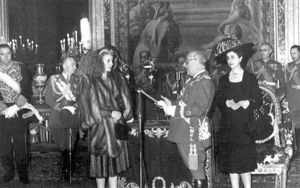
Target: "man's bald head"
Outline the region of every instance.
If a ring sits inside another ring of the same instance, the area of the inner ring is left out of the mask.
[[[206,55],[204,51],[197,50],[193,50],[187,54],[186,63],[185,68],[186,66],[187,72],[190,76],[192,76],[203,70],[205,70],[205,65],[207,61],[207,59]]]

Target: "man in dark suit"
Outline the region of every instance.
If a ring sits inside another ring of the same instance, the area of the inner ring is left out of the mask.
[[[0,120],[1,124],[0,129],[0,159],[5,173],[1,180],[2,183],[6,183],[14,178],[14,158],[16,163],[16,168],[19,175],[19,180],[25,184],[29,184],[28,173],[28,154],[26,140],[26,135],[27,125],[26,121],[22,119],[22,115],[21,108],[28,103],[27,99],[31,96],[30,84],[26,70],[22,63],[10,60],[12,52],[10,46],[6,44],[0,44],[0,93],[1,97],[0,102]]]
[[[210,144],[209,122],[207,116],[209,110],[214,96],[215,88],[213,82],[209,76],[208,72],[205,69],[205,64],[207,61],[205,54],[201,51],[193,51],[188,53],[185,65],[187,73],[190,77],[186,82],[182,90],[179,98],[176,102],[172,102],[168,99],[164,97],[156,104],[161,107],[162,107],[166,115],[170,115],[171,117],[168,138],[168,140],[177,144],[179,152],[185,164],[189,168],[194,180],[194,186],[198,188],[205,187],[205,172],[204,168],[205,164],[205,150]]]
[[[77,112],[75,92],[77,86],[77,82],[73,74],[76,69],[76,59],[70,56],[68,56],[62,59],[62,66],[63,70],[61,74],[53,75],[50,78],[47,84],[47,88],[45,98],[47,104],[50,105],[51,109],[49,122],[49,126],[53,135],[54,142],[57,144],[61,152],[63,160],[63,170],[62,168],[64,179],[70,183],[70,179],[72,171],[72,164],[70,167],[70,152],[72,153],[71,160],[74,156],[74,146],[76,142],[77,136],[79,129],[79,121]]]

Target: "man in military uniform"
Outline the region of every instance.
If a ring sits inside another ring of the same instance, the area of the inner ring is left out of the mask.
[[[72,159],[74,155],[74,147],[79,129],[79,121],[77,112],[76,101],[75,93],[77,84],[76,85],[76,80],[73,74],[76,69],[76,59],[70,56],[68,56],[63,58],[62,62],[62,66],[63,70],[61,74],[53,75],[50,78],[47,84],[47,88],[45,97],[46,103],[50,105],[51,109],[49,122],[49,126],[53,135],[54,142],[57,144],[61,152],[63,160],[63,176],[66,181],[70,182],[70,179],[72,171],[72,167],[70,159],[70,152],[73,154],[71,158]]]
[[[259,60],[251,64],[250,70],[254,73],[259,81],[271,87],[274,91],[277,97],[281,100],[284,96],[286,92],[286,85],[284,76],[285,74],[283,68],[283,66],[278,62],[270,58],[273,52],[273,49],[270,43],[263,43],[260,48],[260,51],[262,59]]]
[[[26,122],[22,118],[22,112],[20,111],[21,107],[28,103],[26,98],[30,97],[32,93],[29,86],[30,83],[22,63],[11,60],[11,54],[12,52],[10,46],[6,44],[0,44],[0,92],[1,96],[0,105],[1,106],[0,119],[1,124],[0,129],[0,159],[5,173],[1,180],[2,184],[8,182],[14,178],[14,158],[16,163],[16,168],[19,175],[19,180],[25,184],[29,184],[28,173],[28,154],[26,140],[26,133],[27,127]]]
[[[290,51],[293,62],[288,63],[286,69],[287,89],[287,97],[288,105],[291,116],[292,121],[293,129],[295,129],[296,141],[296,146],[298,147],[297,151],[298,149],[297,155],[299,155],[300,147],[300,47],[299,45],[295,45],[291,47]]]
[[[187,55],[186,64],[187,74],[191,77],[186,82],[182,90],[179,98],[176,102],[172,103],[169,99],[162,97],[163,100],[158,101],[157,105],[163,108],[165,114],[171,116],[168,138],[169,141],[176,143],[180,154],[185,164],[189,168],[194,180],[194,185],[196,188],[205,187],[206,181],[204,166],[205,166],[205,150],[210,144],[209,122],[207,118],[207,114],[211,106],[215,91],[214,84],[205,68],[205,63],[208,61],[202,51],[192,51]]]

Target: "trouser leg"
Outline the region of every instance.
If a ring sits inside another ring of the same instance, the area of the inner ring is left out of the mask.
[[[297,150],[297,152],[299,156],[300,150],[300,128],[295,128],[295,134],[296,140],[295,138]]]
[[[26,133],[25,131],[23,132],[16,133],[13,137],[14,141],[14,147],[17,170],[20,178],[20,181],[24,182],[28,182],[28,169],[29,163],[28,158],[28,154],[26,140]]]
[[[205,151],[198,151],[198,167],[200,167],[196,170],[190,170],[191,173],[194,179],[204,179],[206,178],[205,173],[204,167],[205,163]],[[189,156],[188,158],[189,152],[189,146],[187,145],[179,144],[177,143],[178,150],[180,154],[183,161],[187,168],[189,168]]]
[[[66,181],[70,182],[70,177],[74,170],[75,165],[74,161],[75,151],[75,146],[77,139],[78,132],[78,128],[72,128],[70,133],[70,129],[55,129],[53,132],[54,140],[58,145],[61,152],[62,158],[62,173],[63,177]]]
[[[0,137],[0,149],[1,153],[0,158],[3,169],[4,169],[6,178],[11,179],[14,177],[14,166],[13,153],[13,149],[12,145],[11,138],[9,135],[1,134]]]
[[[14,177],[14,169],[13,152],[13,148],[11,134],[6,121],[4,117],[5,116],[0,116],[1,125],[0,128],[0,160],[5,173],[4,177],[6,177],[8,181]]]

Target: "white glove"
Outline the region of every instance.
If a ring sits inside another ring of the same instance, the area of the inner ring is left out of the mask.
[[[1,114],[2,114],[6,117],[4,118],[11,118],[17,116],[17,111],[18,113],[19,107],[17,105],[13,105],[9,107],[4,110],[3,110]]]

